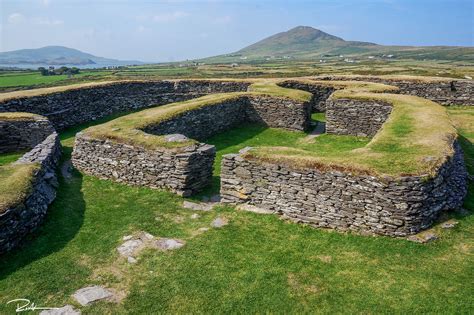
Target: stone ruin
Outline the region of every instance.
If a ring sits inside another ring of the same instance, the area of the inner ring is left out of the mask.
[[[428,227],[441,211],[460,207],[466,192],[466,172],[460,147],[454,142],[454,152],[437,171],[436,175],[427,181],[421,176],[407,176],[395,179],[380,178],[334,171],[296,170],[277,164],[264,164],[246,159],[242,153],[226,155],[222,161],[221,192],[223,202],[251,204],[278,213],[293,220],[321,227],[396,236],[412,234]],[[165,135],[171,143],[195,139],[197,144],[175,150],[156,149],[151,150],[135,145],[123,144],[78,134],[73,155],[74,166],[85,173],[129,184],[168,189],[186,197],[201,190],[210,182],[216,148],[199,141],[245,122],[257,122],[267,126],[295,130],[307,130],[311,111],[327,111],[327,133],[373,137],[390,115],[392,105],[377,101],[362,101],[328,98],[336,89],[327,85],[310,84],[296,79],[279,81],[279,86],[309,91],[313,96],[309,102],[303,102],[276,96],[253,96],[245,94],[231,102],[223,102],[215,106],[196,109],[147,127],[143,131],[152,135]],[[194,98],[215,93],[246,92],[252,82],[239,81],[184,80],[180,81],[128,81],[90,85],[85,87],[71,87],[61,91],[42,89],[30,95],[0,94],[0,112],[28,112],[42,115],[46,117],[33,116],[25,120],[0,120],[0,153],[21,149],[32,149],[16,163],[37,163],[41,166],[34,176],[32,189],[21,203],[0,213],[0,252],[5,252],[16,246],[26,234],[38,227],[55,195],[56,184],[56,169],[60,154],[58,137],[56,131],[111,115]],[[390,84],[401,86],[399,93],[419,94],[441,102],[445,105],[458,104],[473,105],[473,83],[465,80],[453,83],[418,83],[414,86],[390,80]]]

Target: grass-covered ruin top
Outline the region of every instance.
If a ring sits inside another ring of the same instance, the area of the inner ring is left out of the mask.
[[[39,164],[8,164],[0,166],[0,214],[4,213],[8,209],[17,205],[25,199],[31,188],[34,174],[39,168]]]
[[[6,121],[35,120],[45,120],[47,119],[43,116],[35,114],[22,112],[1,112],[0,115],[0,121]]]

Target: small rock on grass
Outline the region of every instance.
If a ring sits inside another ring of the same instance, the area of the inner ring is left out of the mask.
[[[247,204],[242,204],[237,206],[237,210],[239,210],[251,212],[261,214],[270,214],[274,213],[274,211],[262,208],[256,207],[255,205]]]
[[[418,243],[422,243],[422,244],[430,242],[438,239],[438,238],[435,234],[430,232],[425,232],[427,233],[416,234],[418,235],[413,235],[408,237],[407,240]]]
[[[445,229],[449,229],[454,227],[460,222],[454,221],[450,221],[452,220],[445,222],[441,224],[441,228]]]
[[[212,221],[211,226],[215,228],[220,228],[228,224],[228,220],[226,218],[218,217]]]
[[[202,203],[197,203],[188,201],[184,201],[183,204],[183,206],[184,208],[198,211],[208,211],[212,210],[213,206],[212,204]]]
[[[191,219],[197,219],[201,216],[200,215],[196,213],[191,215]]]
[[[132,239],[134,237],[131,235],[126,235],[128,236],[124,236],[123,239],[122,237],[123,241],[127,241]]]
[[[161,238],[157,240],[155,244],[156,244],[157,248],[165,251],[168,250],[172,250],[180,248],[185,245],[185,242],[181,240],[175,239],[165,238]]]
[[[74,299],[80,304],[83,306],[86,306],[94,302],[101,300],[108,299],[113,297],[113,293],[102,287],[98,286],[90,286],[88,287],[82,288],[76,291],[73,295]]]
[[[127,257],[130,256],[134,256],[139,250],[142,246],[144,242],[140,239],[131,239],[126,241],[121,245],[117,248],[117,250],[121,256]]]
[[[76,310],[72,307],[74,306],[68,305],[66,305],[66,306],[49,310],[44,310],[39,313],[41,315],[80,315],[82,311]]]
[[[127,258],[128,263],[133,264],[137,263],[137,259],[133,257],[130,256],[128,257]]]

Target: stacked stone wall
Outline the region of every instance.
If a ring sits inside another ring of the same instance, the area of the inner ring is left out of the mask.
[[[246,91],[250,83],[241,82],[195,81],[158,81],[136,82],[119,82],[103,85],[70,90],[37,96],[10,99],[0,102],[0,112],[26,112],[39,114],[48,118],[58,131],[76,125],[92,121],[117,113],[122,113],[154,106],[166,104],[190,99],[213,93]]]
[[[455,105],[459,105],[474,106],[474,81],[470,80],[459,80],[455,79],[448,81],[439,81],[427,82],[414,80],[392,79],[380,77],[361,76],[359,77],[351,77],[350,80],[365,81],[370,82],[381,83],[399,87],[399,94],[404,94],[413,95],[428,99],[446,106]],[[317,79],[330,80],[348,80],[348,77],[334,76],[330,76]]]
[[[133,185],[147,186],[154,188],[165,188],[184,196],[188,196],[201,190],[210,183],[212,176],[212,168],[215,155],[215,147],[201,143],[178,149],[157,148],[153,150],[106,140],[93,139],[83,134],[77,134],[73,155],[73,162],[76,168],[88,174]],[[190,138],[202,141],[211,136],[237,126],[245,122],[256,122],[271,126],[297,130],[305,129],[309,120],[309,103],[298,102],[285,99],[262,96],[244,96],[234,99],[188,111],[157,124],[148,126],[144,131],[154,135],[178,135],[168,139],[174,138],[179,141]]]
[[[336,89],[333,87],[326,86],[314,84],[310,84],[296,81],[285,81],[279,84],[279,85],[283,87],[301,90],[309,92],[313,94],[311,102],[312,106],[312,112],[326,112],[326,106],[325,102],[329,97]]]
[[[330,99],[326,101],[326,133],[330,134],[347,135],[351,135],[367,137],[372,137],[378,132],[382,125],[388,118],[391,112],[392,108],[390,104],[378,101],[372,101],[364,100],[364,101],[349,99]]]
[[[73,155],[73,162],[75,167],[85,173],[104,179],[111,179],[118,182],[134,185],[168,189],[182,196],[188,196],[202,189],[210,183],[212,176],[212,168],[216,147],[204,144],[192,145],[179,150],[165,149],[148,150],[142,147],[91,138],[79,132],[76,137]]]
[[[54,129],[49,121],[45,118],[37,118],[39,119],[0,120],[0,153],[16,152],[21,151],[35,147],[39,143],[43,141],[47,136],[54,132]]]
[[[30,151],[25,154],[15,163],[20,164],[39,164],[39,167],[33,175],[31,187],[24,199],[12,206],[2,210],[0,213],[0,254],[4,253],[14,248],[19,245],[26,235],[35,230],[42,222],[46,215],[49,204],[54,200],[56,195],[57,181],[56,168],[59,162],[61,153],[59,139],[57,133],[53,131],[46,135],[46,130],[52,131],[52,127],[46,120],[30,121],[31,128],[30,133],[26,132],[20,133],[31,140],[25,140],[21,143],[30,143],[33,147]],[[27,129],[28,126],[24,120],[21,125]],[[18,122],[9,121],[13,124]],[[38,127],[43,125],[44,129]]]
[[[276,212],[292,220],[318,227],[394,236],[402,236],[415,233],[430,226],[442,210],[450,210],[461,206],[466,192],[466,172],[460,147],[455,143],[455,154],[438,171],[434,177],[429,179],[419,176],[382,179],[378,177],[358,175],[335,171],[320,171],[313,169],[299,170],[280,165],[264,163],[246,159],[240,154],[228,154],[223,157],[221,172],[221,196],[223,202],[234,203],[247,203]]]

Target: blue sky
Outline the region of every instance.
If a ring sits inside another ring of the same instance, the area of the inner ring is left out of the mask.
[[[348,40],[356,40],[398,45],[453,45],[474,46],[474,0],[344,0],[285,1],[211,0],[189,1],[171,0],[165,1],[135,0],[0,0],[0,52],[24,48],[34,48],[50,45],[62,45],[75,48],[100,56],[123,59],[132,59],[148,61],[172,61],[202,57],[235,51],[263,38],[299,25],[311,26]]]

